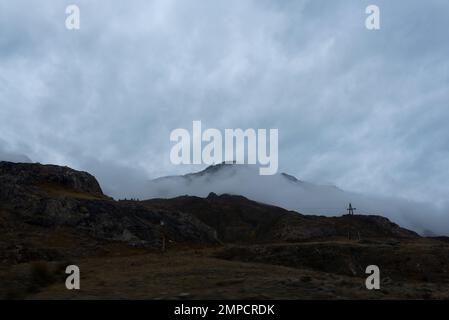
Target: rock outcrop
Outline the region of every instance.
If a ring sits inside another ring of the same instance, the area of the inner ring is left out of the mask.
[[[0,162],[0,209],[9,213],[9,224],[14,220],[12,227],[22,224],[32,225],[45,228],[50,232],[60,227],[67,227],[97,239],[117,241],[122,241],[134,246],[153,247],[161,247],[161,238],[166,238],[167,242],[174,243],[192,243],[211,244],[215,243],[214,230],[191,215],[174,210],[151,210],[135,201],[116,201],[104,195],[97,181],[92,175],[65,167],[35,164],[18,164],[6,162]]]
[[[74,191],[98,196],[99,195],[104,195],[96,179],[88,173],[74,170],[70,168],[53,165],[30,164],[24,163],[0,162],[0,182],[3,188],[10,187],[36,187],[43,186],[66,189],[70,189]]]

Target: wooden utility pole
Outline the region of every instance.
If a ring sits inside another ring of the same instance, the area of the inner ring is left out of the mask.
[[[165,224],[161,219],[160,223],[161,229],[161,250],[163,254],[166,250],[166,241],[165,228]]]
[[[349,206],[346,210],[348,211],[349,215],[353,215],[355,210],[357,209],[355,208],[353,208],[351,203],[349,203]]]

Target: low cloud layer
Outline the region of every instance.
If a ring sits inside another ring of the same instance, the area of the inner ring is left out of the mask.
[[[306,180],[324,184],[335,184],[344,189],[366,194],[400,197],[442,208],[448,207],[449,119],[449,43],[446,38],[449,27],[449,3],[440,0],[402,2],[381,0],[375,1],[381,11],[381,30],[373,32],[365,28],[365,8],[374,1],[351,0],[247,1],[214,1],[138,0],[130,2],[116,1],[42,1],[19,0],[0,2],[0,136],[9,154],[23,154],[35,161],[65,165],[91,172],[98,177],[104,189],[120,197],[140,189],[138,185],[153,177],[190,172],[202,168],[197,166],[172,166],[169,160],[169,132],[176,128],[190,128],[193,120],[201,120],[206,128],[279,128],[280,169]],[[81,30],[72,32],[65,28],[65,6],[77,3],[81,11]]]
[[[5,161],[21,163],[28,163],[32,162],[30,158],[27,156],[23,154],[15,153],[13,149],[12,151],[5,142],[0,139],[0,161]]]

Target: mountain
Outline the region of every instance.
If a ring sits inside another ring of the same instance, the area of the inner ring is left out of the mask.
[[[182,211],[194,216],[217,231],[218,239],[226,243],[264,243],[312,241],[345,238],[362,239],[367,238],[396,239],[417,238],[418,234],[402,228],[383,217],[364,215],[346,215],[339,217],[329,217],[306,215],[250,200],[242,196],[230,195],[217,195],[212,193],[205,198],[185,196],[169,199],[154,199],[141,202],[147,207],[153,209],[161,209],[169,211]]]
[[[268,299],[272,298],[297,299],[317,298],[322,299],[448,298],[449,243],[446,237],[430,238],[422,237],[380,216],[364,215],[348,215],[333,217],[307,215],[251,200],[239,195],[209,193],[207,197],[184,196],[171,199],[129,200],[117,201],[105,195],[96,179],[89,173],[52,165],[0,162],[0,298],[95,299],[107,298],[170,299]],[[366,265],[377,264],[382,272],[382,290],[372,292],[364,289]],[[82,274],[82,290],[65,290],[65,267],[72,264],[79,266]],[[210,167],[204,172],[173,179],[214,179],[229,167]],[[293,184],[308,185],[289,176],[280,174],[279,178]]]
[[[20,261],[30,254],[35,257],[51,255],[58,256],[70,256],[66,250],[59,250],[58,245],[61,240],[76,239],[75,244],[82,239],[88,243],[98,243],[104,241],[117,241],[134,246],[139,246],[160,249],[163,233],[174,243],[215,243],[212,229],[194,217],[180,212],[167,212],[163,210],[150,210],[136,202],[130,201],[117,202],[103,194],[101,187],[92,175],[65,167],[50,165],[0,162],[0,210],[2,223],[0,227],[0,260],[18,259]],[[44,246],[46,250],[40,251],[42,239],[52,244]],[[23,254],[15,251],[17,247],[23,250]],[[82,250],[82,245],[77,251]]]
[[[314,214],[332,216],[345,214],[349,202],[357,208],[356,212],[363,214],[380,215],[384,216],[407,228],[422,234],[430,232],[434,234],[449,235],[449,216],[432,205],[391,197],[382,197],[365,195],[346,191],[331,185],[319,185],[300,180],[293,176],[286,173],[281,173],[270,176],[260,176],[255,166],[223,163],[209,167],[202,171],[180,176],[171,176],[159,178],[149,181],[139,194],[139,198],[145,199],[156,198],[171,198],[184,195],[207,197],[208,193],[241,195],[253,200],[277,206],[307,214]]]

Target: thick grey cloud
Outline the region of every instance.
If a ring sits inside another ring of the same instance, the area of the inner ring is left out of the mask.
[[[204,126],[219,128],[280,128],[280,168],[303,179],[323,183],[333,183],[344,189],[365,193],[396,196],[421,201],[433,201],[444,208],[449,192],[449,128],[446,123],[449,116],[449,43],[447,39],[449,27],[449,3],[445,1],[320,1],[173,1],[39,1],[0,1],[0,137],[8,143],[8,151],[26,154],[35,161],[67,165],[96,174],[107,190],[129,190],[130,185],[123,182],[127,176],[132,180],[193,171],[199,167],[174,166],[169,163],[169,132],[178,127],[190,128],[193,120],[202,120]],[[364,27],[365,7],[372,3],[379,5],[381,12],[381,30],[372,33]],[[77,3],[81,10],[81,29],[76,32],[65,30],[65,5]]]

